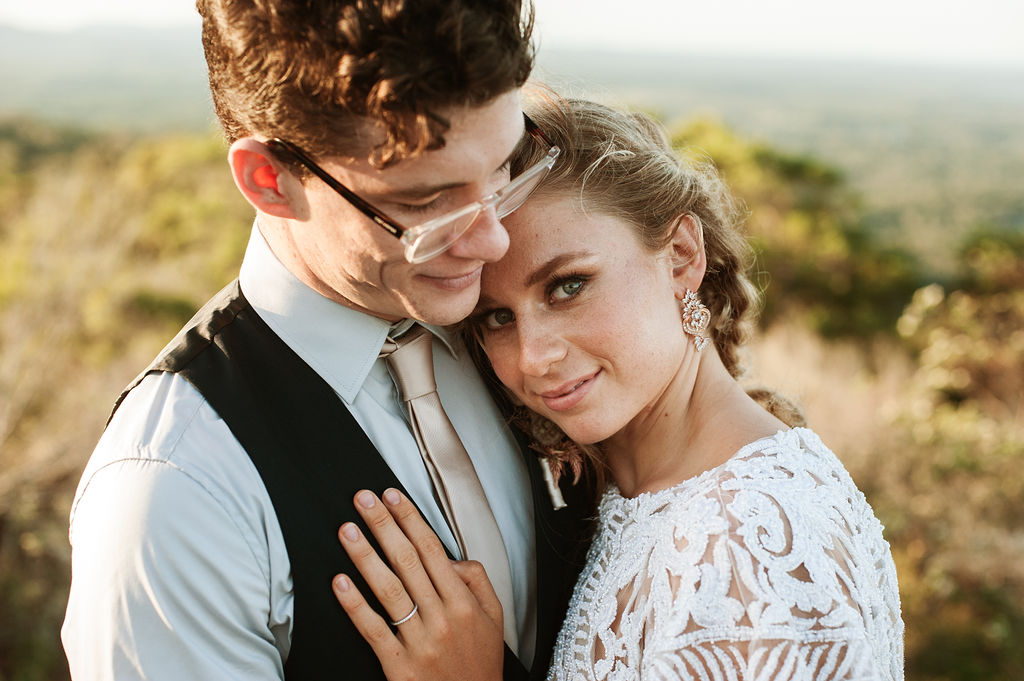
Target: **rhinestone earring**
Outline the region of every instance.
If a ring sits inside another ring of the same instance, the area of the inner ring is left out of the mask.
[[[687,289],[684,297],[680,302],[682,313],[683,330],[694,337],[694,344],[697,351],[702,351],[710,339],[704,332],[710,323],[711,315],[709,310],[699,299],[695,292]]]

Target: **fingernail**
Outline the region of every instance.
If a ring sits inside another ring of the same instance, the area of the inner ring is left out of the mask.
[[[342,533],[345,538],[351,541],[356,541],[359,536],[359,532],[355,525],[351,523],[346,523],[342,528]]]
[[[374,495],[367,491],[361,491],[357,496],[357,502],[363,507],[368,509],[373,507],[375,503]]]
[[[345,575],[340,575],[335,578],[334,583],[336,590],[343,592],[347,592],[351,586],[351,582]]]
[[[382,495],[384,500],[388,505],[395,506],[399,504],[401,500],[401,496],[397,490],[388,488]]]

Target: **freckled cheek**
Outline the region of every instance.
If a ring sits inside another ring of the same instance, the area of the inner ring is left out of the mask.
[[[596,354],[608,354],[615,351],[621,346],[631,346],[643,327],[643,319],[637,319],[636,311],[628,306],[614,307],[608,306],[600,309],[600,313],[590,315],[589,319],[581,319],[575,327],[577,331],[587,329],[586,333],[577,333],[577,337],[584,339],[595,350]],[[602,348],[606,348],[608,352],[601,353]]]
[[[496,342],[490,342],[485,347],[485,353],[498,379],[517,396],[521,398],[520,381],[521,377],[518,368],[518,358],[511,344]]]

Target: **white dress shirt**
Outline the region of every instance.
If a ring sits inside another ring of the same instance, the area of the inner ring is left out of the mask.
[[[71,511],[72,585],[62,636],[73,678],[94,681],[120,679],[281,679],[290,644],[293,598],[289,559],[271,500],[252,461],[216,413],[186,380],[174,374],[156,374],[147,377],[124,400],[99,442],[82,476]],[[388,322],[335,304],[301,283],[277,260],[255,226],[240,272],[240,286],[250,304],[271,329],[335,390],[454,556],[460,555],[433,493],[432,486],[383,360],[376,359],[389,330]],[[534,645],[535,550],[533,512],[528,475],[518,447],[470,360],[441,329],[432,328],[438,393],[475,466],[508,550],[521,646],[520,659],[529,667]]]

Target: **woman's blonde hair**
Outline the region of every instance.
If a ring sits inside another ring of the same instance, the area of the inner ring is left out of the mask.
[[[702,229],[707,261],[706,273],[699,290],[700,299],[712,312],[708,332],[723,363],[732,376],[738,379],[744,371],[739,350],[754,332],[761,297],[748,275],[754,263],[754,255],[741,228],[745,214],[742,205],[734,199],[711,162],[682,158],[674,151],[662,126],[646,114],[623,112],[592,101],[561,98],[547,91],[532,94],[524,107],[527,114],[562,153],[533,195],[573,196],[586,211],[616,217],[633,226],[642,243],[656,253],[672,240],[680,216],[691,215]],[[804,419],[794,404],[772,392],[760,389],[749,394],[788,425],[803,425]],[[511,172],[513,176],[540,160],[546,150],[527,138],[512,157]],[[514,421],[529,424],[534,439],[549,440],[553,424],[516,412]],[[471,350],[485,375],[493,376],[483,352]],[[467,337],[467,347],[478,348],[478,343]],[[596,449],[576,447],[592,456]]]

